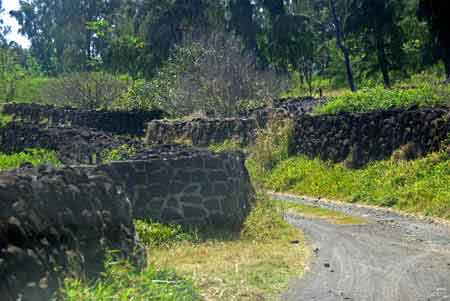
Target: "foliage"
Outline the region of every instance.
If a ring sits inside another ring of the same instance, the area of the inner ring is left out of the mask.
[[[48,164],[56,166],[60,164],[59,160],[55,152],[42,149],[27,149],[26,151],[18,153],[12,154],[4,154],[0,153],[0,171],[4,170],[13,169],[21,166],[22,164],[29,163],[33,165]]]
[[[386,206],[408,211],[450,219],[450,192],[448,188],[450,184],[450,158],[447,152],[429,154],[424,158],[411,161],[393,161],[389,160],[374,162],[359,170],[348,169],[342,165],[323,162],[318,159],[309,159],[302,156],[290,158],[282,162],[270,173],[267,173],[259,179],[268,189],[318,197],[326,197],[345,201],[362,203],[381,206]]]
[[[246,52],[241,41],[235,36],[216,32],[198,39],[188,40],[181,46],[177,48],[166,64],[161,68],[153,80],[149,82],[146,88],[152,94],[149,98],[164,110],[175,116],[189,115],[196,112],[221,116],[231,116],[239,112],[242,104],[252,100],[257,101],[261,104],[278,95],[286,86],[287,78],[282,74],[278,74],[271,70],[260,70],[256,65],[256,59],[251,52]]]
[[[440,105],[450,105],[450,87],[447,85],[437,85],[425,83],[415,88],[403,88],[401,87],[388,90],[380,86],[372,88],[368,88],[362,89],[356,93],[347,92],[333,98],[326,104],[316,109],[315,112],[319,114],[335,114],[341,112],[366,112],[379,109],[387,109],[395,107],[407,107],[416,105],[424,107]]]
[[[277,203],[260,196],[258,201],[248,217],[240,233],[218,231],[206,235],[204,240],[174,244],[169,247],[155,248],[149,252],[150,256],[149,260],[159,267],[175,269],[178,274],[191,278],[196,286],[201,288],[200,293],[204,300],[242,300],[277,299],[280,293],[285,290],[292,279],[303,274],[306,258],[309,254],[305,248],[303,235],[297,229],[286,222],[283,217],[284,210]],[[294,241],[298,243],[290,243]]]
[[[104,163],[108,163],[113,161],[117,161],[126,160],[136,154],[136,149],[132,146],[125,144],[123,145],[122,145],[117,148],[112,149],[103,151],[102,155],[101,153],[102,160]]]
[[[90,72],[88,73],[73,73],[59,77],[48,82],[43,88],[42,92],[46,100],[51,103],[55,104],[78,107],[85,109],[92,109],[105,108],[112,104],[116,99],[120,97],[127,87],[126,79],[124,79],[104,73]]]
[[[91,283],[75,278],[67,278],[64,282],[64,286],[61,290],[61,299],[68,301],[83,301],[106,300],[126,301],[130,300],[143,301],[151,300],[172,301],[187,301],[200,300],[196,291],[190,282],[177,276],[173,271],[165,269],[159,269],[152,265],[149,266],[140,271],[127,262],[107,260],[105,264],[106,271],[102,275],[102,279]]]
[[[249,147],[249,157],[247,161],[247,167],[251,175],[254,179],[258,179],[260,175],[264,174],[276,166],[279,162],[288,158],[290,151],[290,141],[292,140],[293,130],[293,122],[290,120],[273,120],[268,125],[266,129],[259,130],[254,144]]]
[[[219,144],[214,144],[209,146],[208,149],[211,151],[221,153],[219,152],[236,151],[242,151],[243,149],[239,141],[232,139],[227,139],[229,140],[225,140],[223,143]]]
[[[167,225],[151,221],[152,220],[136,220],[134,223],[139,240],[143,243],[148,247],[154,247],[169,246],[174,243],[178,242],[187,241],[194,242],[199,240],[198,234],[195,230],[190,231],[183,229],[183,227],[179,225]]]

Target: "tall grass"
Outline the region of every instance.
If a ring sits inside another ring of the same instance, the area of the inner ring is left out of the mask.
[[[267,189],[317,197],[325,197],[347,201],[395,208],[409,212],[417,213],[450,219],[450,155],[444,152],[430,154],[424,158],[411,161],[397,161],[389,160],[373,162],[361,169],[356,170],[347,168],[341,164],[332,164],[316,159],[311,159],[301,156],[290,158],[282,162],[271,172],[264,175],[260,180]]]

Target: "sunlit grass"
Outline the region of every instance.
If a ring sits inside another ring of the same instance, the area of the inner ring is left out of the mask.
[[[300,277],[303,273],[308,252],[304,244],[304,238],[301,232],[286,222],[283,218],[283,210],[276,201],[260,200],[252,211],[240,233],[230,233],[218,232],[215,236],[209,233],[206,239],[192,240],[152,249],[149,254],[151,262],[164,269],[173,269],[179,274],[192,280],[195,286],[199,288],[201,296],[207,300],[268,300],[276,299],[282,291],[286,290],[290,280]]]
[[[59,165],[60,163],[55,152],[43,149],[29,149],[23,152],[12,154],[6,154],[0,153],[0,171],[2,171],[16,168],[25,163],[29,163],[33,165],[45,164],[49,164],[55,166]]]

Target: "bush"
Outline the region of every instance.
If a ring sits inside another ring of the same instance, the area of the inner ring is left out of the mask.
[[[131,157],[136,154],[136,151],[135,147],[125,144],[123,145],[122,145],[117,148],[109,150],[106,150],[102,152],[101,156],[103,163],[108,163],[114,161],[118,161],[127,160]]]
[[[0,153],[0,171],[17,168],[18,167],[25,163],[29,163],[33,165],[48,164],[56,166],[60,164],[60,163],[55,152],[42,149],[29,149],[23,152],[14,154],[4,154]]]
[[[90,109],[105,108],[109,106],[127,90],[127,81],[106,73],[96,72],[90,73],[88,72],[83,73],[74,73],[65,75],[51,80],[43,87],[42,92],[43,98],[49,103],[68,106],[72,106],[84,109]]]
[[[260,70],[256,65],[256,54],[245,51],[242,41],[235,36],[216,32],[202,38],[186,40],[180,47],[176,48],[166,63],[159,71],[153,80],[147,83],[143,92],[151,103],[156,104],[174,116],[186,116],[196,112],[209,113],[219,116],[231,116],[236,114],[240,109],[255,101],[260,105],[277,96],[287,87],[287,77],[270,69]]]
[[[257,181],[265,176],[265,174],[271,170],[280,162],[288,158],[290,151],[290,142],[292,141],[293,129],[293,122],[289,119],[283,120],[271,120],[266,129],[259,130],[254,144],[250,146],[248,150],[250,155],[247,161],[247,166],[253,179]]]

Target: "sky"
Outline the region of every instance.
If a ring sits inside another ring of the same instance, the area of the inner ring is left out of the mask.
[[[22,47],[27,48],[31,45],[27,38],[23,36],[18,33],[19,27],[19,26],[15,19],[10,17],[9,12],[9,11],[13,10],[17,10],[19,7],[19,0],[3,0],[3,7],[5,11],[2,15],[2,19],[3,19],[6,25],[11,26],[11,33],[6,38],[10,41],[14,41],[22,46]]]

